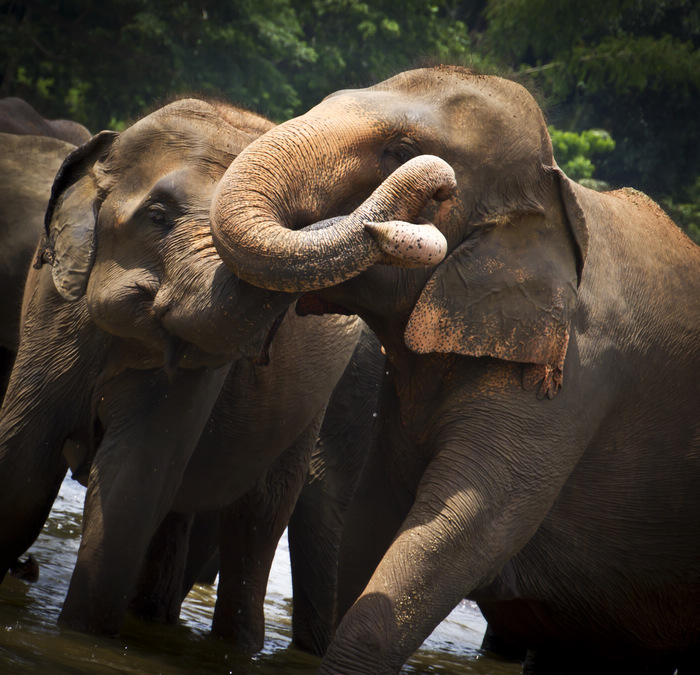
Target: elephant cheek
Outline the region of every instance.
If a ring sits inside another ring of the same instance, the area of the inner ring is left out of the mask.
[[[139,339],[148,343],[162,343],[158,321],[153,314],[152,305],[158,286],[158,280],[154,275],[143,269],[124,270],[116,266],[104,267],[95,267],[91,275],[86,294],[88,310],[94,323],[108,333],[121,337]]]

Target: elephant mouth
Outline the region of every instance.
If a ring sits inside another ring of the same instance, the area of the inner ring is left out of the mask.
[[[174,379],[178,367],[190,346],[189,343],[173,334],[167,334],[164,352],[164,357],[163,368],[169,380]]]
[[[151,367],[162,368],[168,379],[172,381],[180,369],[194,369],[204,367],[218,367],[228,364],[239,355],[216,353],[181,337],[161,327],[160,334],[161,350],[153,353],[154,359]]]
[[[348,315],[354,315],[355,313],[342,305],[320,297],[312,293],[306,293],[300,297],[297,301],[295,310],[297,315],[302,316],[314,315],[319,316],[329,314]]]

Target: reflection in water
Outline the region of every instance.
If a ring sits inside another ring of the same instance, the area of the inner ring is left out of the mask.
[[[8,576],[0,587],[0,674],[103,675],[121,673],[136,675],[225,674],[312,674],[318,666],[318,659],[290,648],[291,583],[289,575],[286,538],[281,542],[274,562],[266,599],[266,639],[263,653],[251,658],[235,654],[227,644],[208,635],[215,599],[215,588],[197,585],[184,602],[179,626],[153,626],[128,617],[119,638],[101,638],[59,629],[56,622],[66,592],[78,550],[84,489],[74,481],[66,479],[42,534],[30,551],[40,564],[40,579],[32,585]],[[409,673],[477,673],[481,675],[516,675],[520,671],[516,665],[478,656],[478,649],[485,627],[483,619],[474,606],[465,601],[438,628],[404,669]]]

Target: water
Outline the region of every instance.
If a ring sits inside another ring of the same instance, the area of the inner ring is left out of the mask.
[[[100,638],[58,628],[56,622],[69,582],[79,545],[84,488],[66,478],[43,532],[30,551],[40,564],[40,579],[33,585],[8,576],[0,587],[0,675],[47,673],[54,675],[113,675],[118,672],[136,675],[218,675],[313,674],[318,666],[318,659],[290,648],[291,585],[286,537],[282,539],[274,561],[266,598],[266,638],[263,652],[251,658],[234,653],[226,643],[208,636],[215,599],[215,587],[196,586],[184,602],[179,626],[156,626],[128,617],[119,638]],[[485,628],[484,619],[472,603],[465,601],[441,624],[404,668],[405,673],[516,675],[521,671],[518,666],[481,656],[478,651]]]

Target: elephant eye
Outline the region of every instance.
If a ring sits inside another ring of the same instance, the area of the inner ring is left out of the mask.
[[[147,214],[150,221],[154,224],[160,226],[166,226],[169,224],[167,211],[162,204],[151,204],[148,208]]]
[[[405,163],[414,157],[420,154],[420,150],[417,145],[412,139],[406,137],[402,137],[394,140],[385,150],[385,157],[392,161],[400,165]]]

